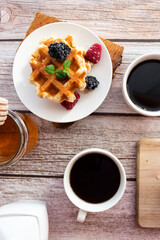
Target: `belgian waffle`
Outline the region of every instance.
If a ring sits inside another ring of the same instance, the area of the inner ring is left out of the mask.
[[[84,58],[85,52],[84,50],[78,49],[75,46],[72,36],[68,36],[64,39],[56,39],[52,37],[48,39],[43,39],[39,45],[37,51],[34,52],[30,60],[30,64],[32,68],[32,72],[29,79],[30,83],[36,85],[36,92],[38,96],[42,98],[47,97],[52,101],[59,103],[65,100],[71,102],[73,102],[75,99],[74,91],[77,89],[83,91],[86,85],[85,81],[85,77],[87,73],[91,68],[91,63]],[[48,74],[45,70],[45,66],[52,64],[55,66],[55,70],[58,69],[63,69],[63,64],[51,58],[48,52],[48,46],[55,42],[63,42],[66,44],[68,44],[71,49],[68,59],[70,59],[71,63],[69,70],[70,76],[69,80],[60,81],[56,78],[55,74]]]

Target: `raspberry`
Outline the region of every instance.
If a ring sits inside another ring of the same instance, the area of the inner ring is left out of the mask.
[[[85,58],[93,63],[98,63],[100,60],[101,56],[102,46],[100,44],[96,43],[92,45],[87,51],[85,55]]]
[[[61,103],[61,105],[65,107],[67,110],[71,110],[76,104],[78,101],[80,97],[80,96],[76,91],[74,94],[76,98],[74,102],[70,102],[66,101],[66,100]]]
[[[60,62],[64,62],[67,58],[71,51],[70,47],[66,44],[62,42],[57,42],[50,44],[48,48],[49,49],[48,52],[49,53],[51,57]]]
[[[98,87],[99,83],[99,81],[95,78],[97,77],[91,76],[87,76],[85,79],[86,85],[86,89],[91,90],[93,90]]]

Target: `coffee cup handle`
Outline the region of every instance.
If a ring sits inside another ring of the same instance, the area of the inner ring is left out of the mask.
[[[87,212],[81,209],[79,209],[78,216],[77,217],[77,221],[81,223],[83,223],[85,220],[87,213]]]

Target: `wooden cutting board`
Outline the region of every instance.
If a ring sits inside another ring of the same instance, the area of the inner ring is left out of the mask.
[[[160,139],[158,138],[152,139],[154,138],[145,138],[141,140],[140,140],[137,145],[137,218],[138,224],[142,227],[160,228]]]

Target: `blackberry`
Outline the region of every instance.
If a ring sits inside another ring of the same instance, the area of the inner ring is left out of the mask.
[[[99,83],[99,81],[95,78],[97,77],[91,76],[87,76],[85,79],[86,85],[86,89],[91,90],[93,90],[98,87]]]
[[[48,48],[49,48],[48,53],[49,53],[51,57],[60,62],[64,62],[67,58],[71,51],[70,47],[64,43],[62,42],[57,42],[50,44]]]

